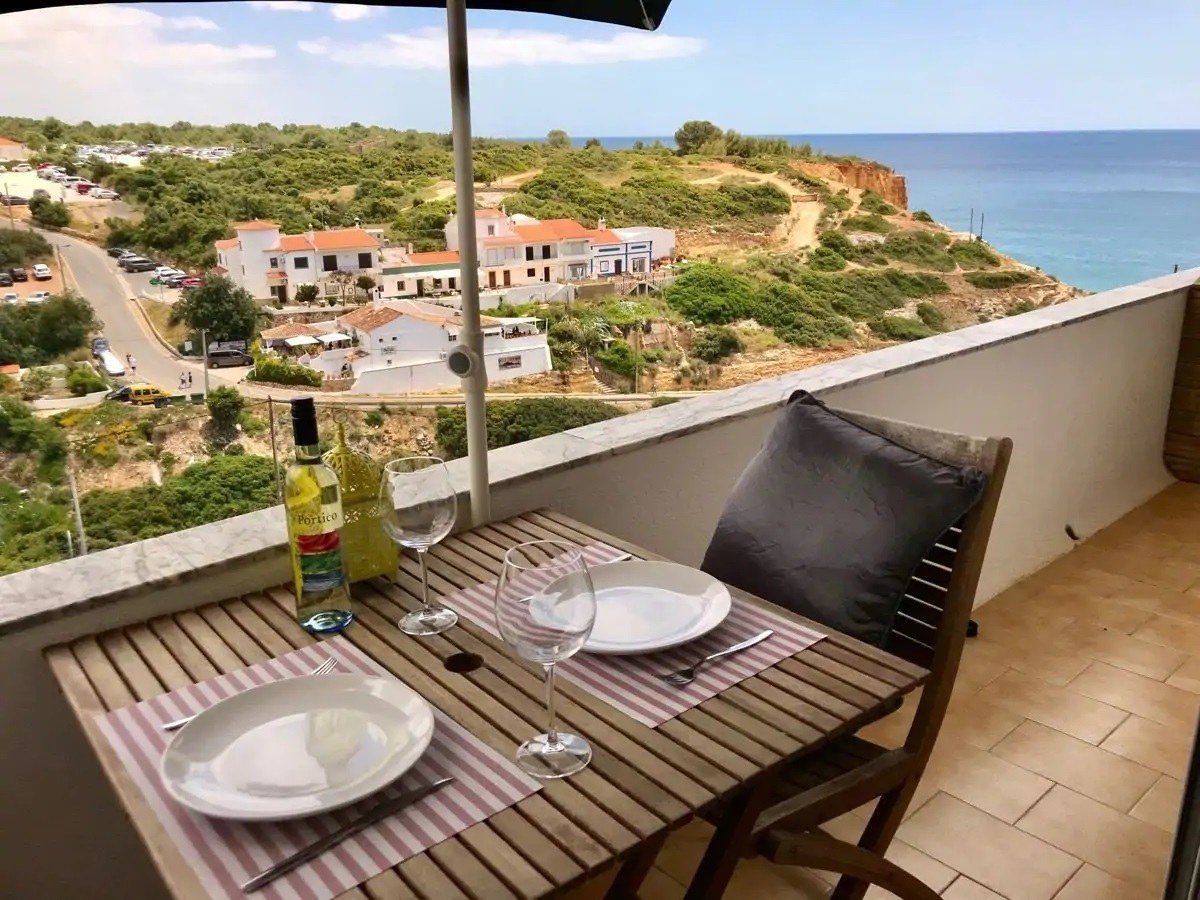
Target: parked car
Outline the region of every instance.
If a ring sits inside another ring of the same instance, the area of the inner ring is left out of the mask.
[[[13,282],[28,282],[28,275],[23,267],[14,267],[9,270],[9,274]]]
[[[158,266],[155,270],[155,276],[160,279],[164,279],[178,275],[184,275],[186,274],[171,266]]]
[[[73,187],[84,180],[79,176],[69,175],[65,175],[60,179],[59,179],[62,184],[67,187]]]
[[[101,187],[93,187],[88,193],[89,196],[98,199],[115,200],[120,199],[120,195],[113,190]]]
[[[97,188],[99,186],[87,180],[77,182],[74,186],[77,192],[83,195],[88,195],[92,190]]]
[[[51,271],[47,265],[39,263],[32,266],[32,274],[35,280],[42,281],[51,279],[52,275]]]
[[[21,172],[21,173],[33,171],[33,167],[26,163],[21,163],[16,166],[11,170],[14,172]]]
[[[26,303],[33,304],[38,304],[48,301],[52,295],[50,291],[39,291],[28,294],[26,298]]]
[[[14,282],[12,276],[6,272],[0,272],[0,287],[12,287]]]
[[[19,295],[15,292],[5,292],[2,296],[3,303],[10,305],[15,305],[19,303]]]
[[[148,259],[138,257],[136,258],[126,258],[121,261],[122,266],[128,273],[147,272],[152,272],[156,267],[156,263]]]
[[[106,337],[100,335],[93,338],[91,342],[91,351],[94,358],[99,358],[101,353],[110,349],[110,345]]]
[[[201,279],[193,276],[185,278],[181,283],[179,288],[186,290],[194,289],[199,287],[201,283]]]
[[[28,199],[17,195],[0,194],[0,205],[9,206],[22,206],[28,204]]]
[[[208,353],[208,368],[214,368],[244,366],[250,366],[254,364],[253,357],[244,352],[230,349],[213,350]]]
[[[181,288],[185,282],[189,280],[189,276],[182,273],[178,273],[163,280],[164,285],[171,288]]]
[[[137,383],[110,391],[105,398],[135,404],[153,404],[160,400],[167,400],[170,396],[167,392],[156,386],[148,383]]]
[[[108,249],[107,252],[108,256],[115,258],[120,258],[127,255],[132,255],[132,251],[122,248],[113,247]]]
[[[130,264],[140,262],[151,262],[147,258],[131,252],[125,254],[118,258],[118,265],[122,268],[124,268]]]
[[[50,200],[51,198],[49,193],[46,189],[37,188],[32,192],[31,199],[39,199]]]

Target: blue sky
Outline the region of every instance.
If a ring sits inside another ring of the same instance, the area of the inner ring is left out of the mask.
[[[1200,4],[1192,0],[955,0],[676,0],[657,34],[531,14],[471,12],[475,133],[502,136],[535,136],[559,126],[575,136],[669,134],[686,118],[705,118],[746,133],[849,133],[1200,127]],[[155,120],[368,123],[442,131],[450,129],[443,12],[270,0],[262,3],[184,3],[66,8],[0,15],[0,82],[9,86],[3,107],[7,113],[100,121]]]

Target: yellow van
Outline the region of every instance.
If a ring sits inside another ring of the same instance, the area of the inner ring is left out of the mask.
[[[129,386],[127,395],[118,399],[126,399],[133,404],[152,404],[161,399],[170,398],[170,394],[157,386],[147,383],[137,383]]]

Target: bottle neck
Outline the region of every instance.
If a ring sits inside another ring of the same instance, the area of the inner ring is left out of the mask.
[[[296,445],[295,450],[296,462],[303,464],[313,464],[321,461],[319,446],[315,444],[311,445]]]

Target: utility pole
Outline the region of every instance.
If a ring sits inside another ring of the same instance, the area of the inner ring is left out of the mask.
[[[636,337],[634,351],[634,372],[633,393],[639,393],[640,377],[640,363],[642,340],[641,324],[639,323],[634,326],[633,332]]]
[[[980,227],[978,237],[979,240],[983,242],[984,222],[985,213],[981,210],[980,219]]]
[[[973,206],[970,211],[970,225],[969,232],[973,237],[974,233],[974,211]]]
[[[67,474],[73,509],[73,513],[78,536],[80,555],[86,555],[88,552],[80,505],[73,464],[73,456],[69,456],[67,463]]]
[[[274,413],[272,396],[268,395],[268,404],[269,428],[271,438],[271,446],[273,465],[273,474],[277,498],[278,502],[282,502],[282,496],[279,478],[280,469],[278,463]]]
[[[205,329],[201,329],[201,336],[203,352],[203,391],[206,401],[209,393],[209,379],[208,348],[207,333]]]

